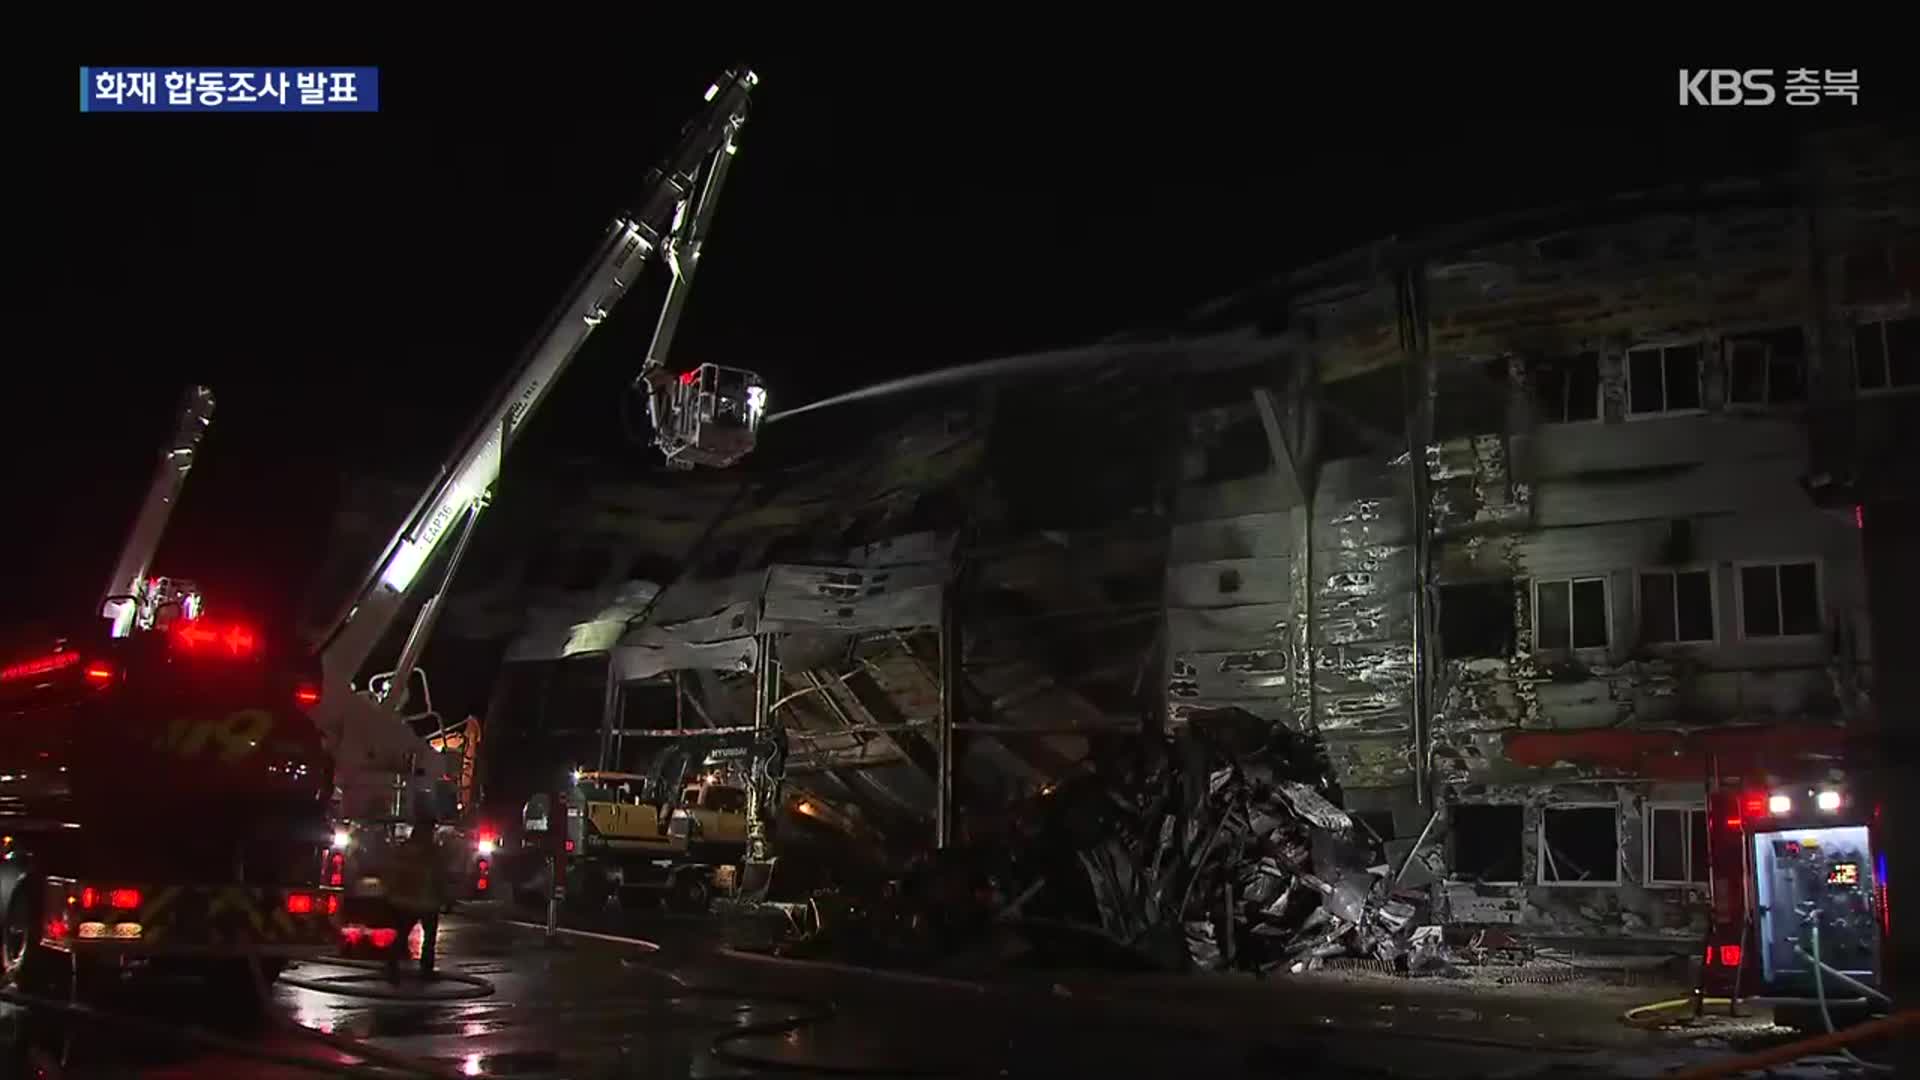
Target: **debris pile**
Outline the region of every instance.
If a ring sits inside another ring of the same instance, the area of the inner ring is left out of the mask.
[[[1162,760],[1138,771],[1131,785],[1091,776],[1103,799],[1097,822],[1073,821],[1076,860],[1090,888],[1102,933],[1123,945],[1206,970],[1303,970],[1332,955],[1364,956],[1416,968],[1445,962],[1445,954],[1422,892],[1395,893],[1392,869],[1377,838],[1327,797],[1333,791],[1324,762],[1310,741],[1237,712],[1192,721],[1171,739]]]
[[[875,895],[819,894],[814,909],[821,913],[799,942],[806,952],[888,951],[920,959],[986,947],[1004,958],[1009,933],[1025,938],[1029,958],[1042,953],[1071,963],[1140,964],[1158,968],[1250,971],[1307,970],[1334,956],[1363,957],[1414,973],[1450,964],[1425,889],[1395,889],[1395,872],[1378,837],[1339,807],[1320,744],[1233,709],[1193,719],[1164,741],[1137,740],[1046,792],[1008,835],[993,843],[929,854],[896,883]]]

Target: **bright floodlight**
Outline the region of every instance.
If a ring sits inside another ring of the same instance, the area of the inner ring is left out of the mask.
[[[1781,793],[1770,796],[1768,803],[1769,813],[1775,815],[1786,815],[1792,811],[1792,799],[1788,796]]]
[[[351,839],[350,833],[345,829],[333,831],[332,840],[332,847],[336,850],[344,850],[350,845]]]
[[[476,846],[479,855],[483,857],[491,856],[495,850],[495,842],[491,839],[482,839],[477,842]]]
[[[1817,797],[1817,806],[1821,811],[1830,812],[1836,811],[1840,808],[1842,800],[1839,792],[1830,790],[1822,790]]]

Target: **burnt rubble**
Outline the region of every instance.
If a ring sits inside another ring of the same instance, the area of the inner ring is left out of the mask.
[[[1044,793],[1003,843],[934,854],[880,892],[858,901],[840,892],[815,896],[805,945],[815,951],[883,953],[900,960],[945,955],[993,943],[996,957],[1022,952],[1079,962],[1209,971],[1301,971],[1334,956],[1365,957],[1411,971],[1446,961],[1425,890],[1394,890],[1394,871],[1378,838],[1336,804],[1339,794],[1318,741],[1300,737],[1236,709],[1197,715],[1169,738],[1138,743]]]

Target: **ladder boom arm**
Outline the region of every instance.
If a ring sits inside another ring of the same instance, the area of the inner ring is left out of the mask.
[[[195,385],[187,390],[180,404],[176,426],[163,450],[145,499],[131,527],[101,601],[100,615],[112,621],[112,636],[123,637],[130,633],[146,587],[147,573],[196,456],[198,445],[211,421],[216,401],[209,387]]]
[[[744,123],[749,93],[758,79],[744,68],[728,72],[708,91],[706,107],[684,128],[673,153],[650,175],[638,209],[615,218],[581,274],[389,543],[318,645],[326,680],[336,695],[350,684],[399,615],[427,561],[472,505],[492,487],[509,444],[590,335],[625,294],[661,247],[713,158],[731,147],[733,133]]]

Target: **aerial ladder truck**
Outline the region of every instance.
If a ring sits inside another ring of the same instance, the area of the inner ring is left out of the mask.
[[[325,955],[334,948],[341,895],[317,881],[317,860],[326,846],[332,763],[309,712],[318,702],[319,667],[294,639],[203,604],[198,588],[183,579],[149,576],[153,560],[212,417],[214,396],[199,386],[187,392],[94,618],[49,637],[28,639],[0,656],[0,918],[0,973],[11,986],[43,994],[77,991],[83,978],[163,969],[200,975],[239,990],[252,990],[291,960]]]
[[[752,372],[708,363],[675,375],[665,363],[758,80],[752,71],[737,67],[707,88],[705,102],[661,165],[650,172],[637,205],[614,219],[583,269],[314,646],[324,678],[315,715],[335,755],[338,829],[324,873],[329,881],[354,888],[356,865],[374,865],[377,847],[395,837],[427,808],[440,822],[459,820],[456,787],[462,764],[435,712],[419,662],[508,452],[582,346],[654,260],[663,261],[671,274],[649,348],[633,385],[646,396],[654,441],[671,469],[730,466],[751,450],[767,402],[762,384]],[[453,829],[449,873],[473,883],[483,880],[492,837]],[[417,610],[392,669],[359,680],[409,604],[425,591],[430,576],[437,582]]]

